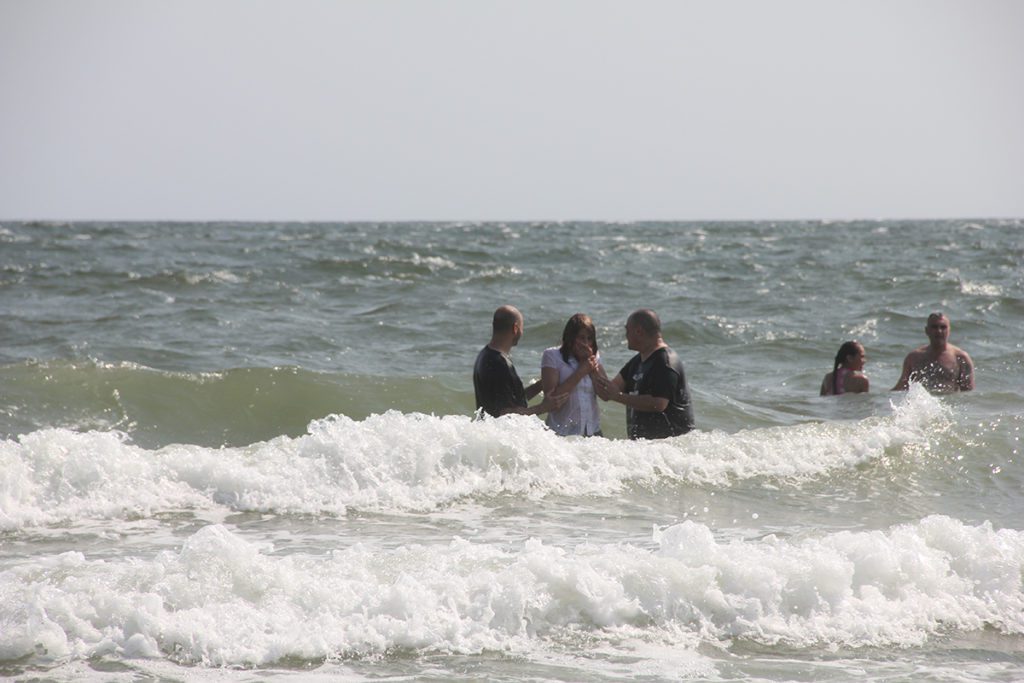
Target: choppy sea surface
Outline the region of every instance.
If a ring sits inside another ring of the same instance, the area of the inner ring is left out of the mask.
[[[845,681],[1018,681],[1024,679],[1024,474],[1020,442],[1024,416],[1024,220],[906,222],[245,224],[0,222],[0,676],[26,680]],[[557,438],[535,417],[473,420],[472,362],[488,338],[492,310],[505,302],[521,308],[527,331],[512,356],[523,379],[537,378],[542,349],[557,344],[566,318],[579,311],[594,317],[605,364],[612,375],[629,359],[621,327],[630,311],[647,306],[661,313],[667,342],[682,356],[693,392],[698,432],[659,442],[628,442],[621,405],[602,405],[605,439]],[[975,359],[977,391],[949,396],[892,391],[905,352],[925,342],[924,318],[935,309],[950,315],[953,341]],[[871,394],[820,398],[817,389],[839,345],[849,338],[866,345]]]

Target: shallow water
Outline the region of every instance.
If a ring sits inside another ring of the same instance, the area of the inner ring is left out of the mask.
[[[1024,677],[1024,474],[1019,461],[1024,408],[1019,330],[1024,326],[1024,244],[1019,221],[602,224],[0,224],[0,295],[5,343],[0,364],[0,675],[72,680],[331,678],[453,680],[1018,680]],[[621,408],[603,406],[604,439],[558,439],[533,417],[472,421],[471,361],[488,338],[491,311],[512,302],[526,314],[526,334],[512,355],[523,378],[538,377],[540,354],[576,310],[592,315],[610,374],[629,359],[621,330],[627,313],[641,305],[658,309],[694,390],[698,432],[662,442],[627,442]],[[977,392],[939,398],[922,391],[890,394],[905,351],[924,342],[924,317],[937,308],[952,317],[952,341],[969,350],[977,366]],[[816,391],[837,347],[849,337],[866,344],[871,394],[820,399]]]

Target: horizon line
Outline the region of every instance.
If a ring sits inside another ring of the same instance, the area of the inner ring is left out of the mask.
[[[462,218],[442,219],[438,218],[420,219],[355,218],[337,219],[302,219],[296,218],[278,219],[206,218],[202,219],[168,218],[0,218],[0,223],[44,224],[81,223],[145,223],[200,224],[232,223],[237,224],[346,224],[361,223],[394,224],[554,224],[578,223],[615,224],[670,223],[816,223],[895,222],[944,221],[1024,221],[1024,216],[887,217],[828,218],[821,217],[807,218],[759,218],[755,219],[723,218],[641,218],[628,219],[564,218],[519,218],[509,219],[497,218],[475,219]]]

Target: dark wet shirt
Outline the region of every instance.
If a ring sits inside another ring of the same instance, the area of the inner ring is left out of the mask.
[[[683,365],[676,353],[667,347],[662,347],[651,354],[645,361],[641,362],[641,355],[637,354],[619,371],[624,380],[624,393],[646,395],[668,399],[669,403],[663,412],[638,411],[627,407],[627,433],[631,439],[658,439],[687,433],[694,428],[694,417]]]
[[[527,402],[523,385],[509,356],[486,346],[479,353],[474,364],[473,379],[477,409],[482,408],[487,414],[497,417],[513,407],[527,408]]]

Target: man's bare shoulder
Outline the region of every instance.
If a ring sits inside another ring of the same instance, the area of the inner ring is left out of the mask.
[[[965,360],[970,361],[970,357],[968,353],[964,350],[958,347],[949,344],[949,349],[957,358]]]
[[[927,358],[929,350],[929,345],[923,345],[913,350],[908,353],[905,360],[912,363]]]

